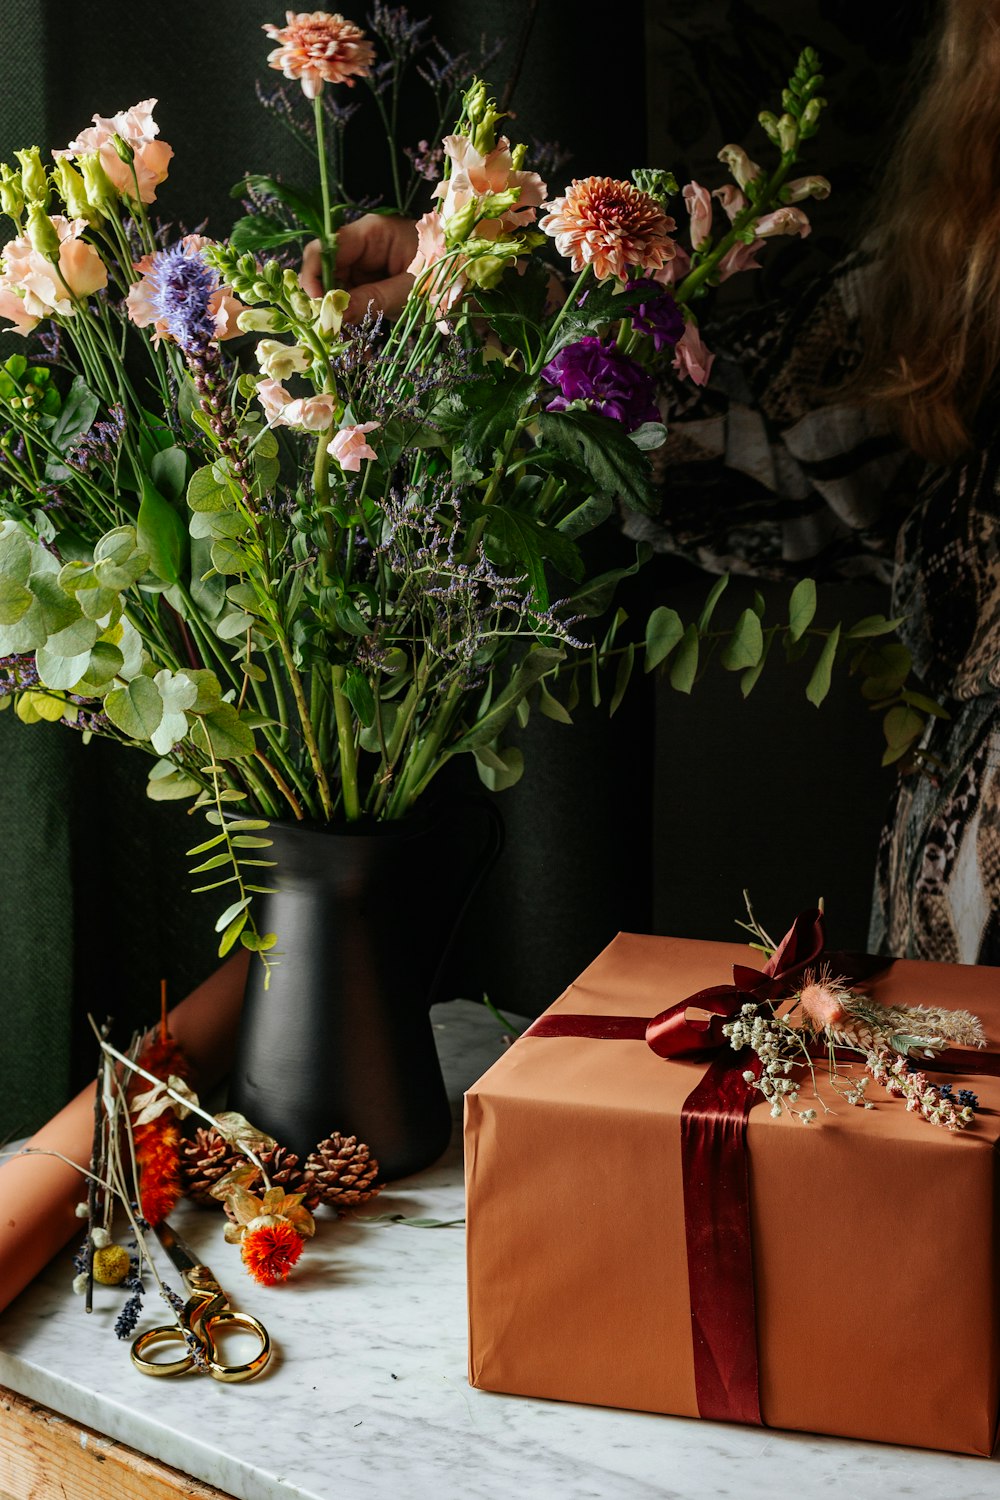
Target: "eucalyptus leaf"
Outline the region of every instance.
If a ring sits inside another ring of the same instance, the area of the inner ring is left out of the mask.
[[[177,584],[185,570],[188,546],[187,528],[180,514],[160,492],[151,479],[144,475],[142,479],[142,494],[137,523],[137,545],[148,554],[150,568],[156,577],[168,584]],[[184,455],[176,448],[157,455],[157,460],[169,460],[172,454],[177,454],[181,462],[181,488],[183,484]]]
[[[799,640],[811,623],[815,615],[817,604],[816,583],[810,578],[803,578],[796,584],[789,601],[789,618],[788,633],[790,640],[794,642]]]
[[[644,663],[644,671],[651,672],[668,657],[684,635],[684,626],[677,611],[670,607],[660,605],[651,612],[647,625],[645,639],[646,652]]]
[[[721,664],[725,670],[738,671],[755,667],[761,659],[764,647],[764,639],[759,617],[751,607],[743,611],[732,630],[720,656]]]
[[[702,635],[708,628],[718,602],[728,585],[729,579],[729,574],[722,574],[712,586],[697,622],[697,632]]]
[[[163,704],[158,688],[148,676],[138,676],[124,687],[112,690],[104,700],[104,710],[111,722],[129,738],[141,742],[150,741],[163,716]]]
[[[210,712],[196,716],[190,732],[193,742],[211,758],[212,754],[219,761],[242,758],[253,755],[255,748],[253,730],[242,720],[233,704],[223,702]]]
[[[490,790],[496,792],[508,789],[520,780],[524,769],[524,759],[522,751],[516,747],[508,747],[502,751],[486,746],[480,746],[474,753],[479,780]]]
[[[676,690],[686,694],[691,692],[696,676],[699,662],[700,640],[697,626],[693,623],[688,625],[671,663],[670,676],[671,686]]]
[[[832,672],[840,636],[840,626],[838,623],[830,633],[825,642],[806,688],[806,698],[817,707],[823,702],[830,689]]]

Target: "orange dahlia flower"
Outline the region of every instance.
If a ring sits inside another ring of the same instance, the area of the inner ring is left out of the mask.
[[[600,281],[612,276],[624,281],[634,271],[658,271],[675,256],[677,248],[669,233],[677,227],[655,199],[627,182],[607,177],[591,177],[574,181],[563,196],[546,205],[551,211],[539,221],[539,227],[555,239],[559,252],[570,259],[574,273],[590,264]]]
[[[268,55],[268,64],[290,79],[299,79],[306,97],[313,99],[319,95],[325,83],[353,85],[355,76],[368,76],[375,56],[373,45],[364,38],[364,32],[341,15],[319,11],[298,13],[286,11],[286,27],[264,24],[265,33],[280,45]]]

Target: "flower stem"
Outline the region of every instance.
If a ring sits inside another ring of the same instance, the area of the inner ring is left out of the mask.
[[[335,238],[333,233],[322,101],[321,91],[314,99],[314,116],[316,135],[316,145],[321,189],[323,220],[323,232],[321,242],[322,277],[324,292],[334,285],[335,259]]]

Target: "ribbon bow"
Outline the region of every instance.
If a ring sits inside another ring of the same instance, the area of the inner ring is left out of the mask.
[[[762,971],[738,964],[733,966],[733,983],[704,988],[650,1019],[645,1028],[645,1039],[654,1053],[663,1058],[706,1058],[727,1044],[722,1027],[737,1015],[744,1004],[777,998],[788,990],[790,983],[819,958],[824,946],[823,912],[817,908],[800,913]]]

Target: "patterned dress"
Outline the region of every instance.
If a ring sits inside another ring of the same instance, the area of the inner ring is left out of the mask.
[[[659,521],[629,515],[625,530],[662,551],[679,553],[707,569],[779,579],[874,576],[892,584],[892,614],[906,616],[901,631],[923,689],[945,707],[950,718],[932,720],[922,743],[931,768],[900,775],[880,841],[870,933],[872,951],[950,962],[1000,964],[1000,434],[992,430],[991,413],[982,413],[974,452],[944,467],[925,464],[908,455],[863,405],[853,403],[841,390],[859,358],[859,300],[873,267],[860,252],[803,293],[792,309],[757,308],[706,334],[718,357],[708,390],[665,393],[662,403],[671,434],[659,455],[664,501]]]

